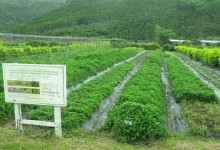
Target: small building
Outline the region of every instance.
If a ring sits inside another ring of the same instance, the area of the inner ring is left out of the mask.
[[[171,44],[180,44],[184,42],[185,41],[187,40],[180,40],[174,39],[170,39]]]
[[[209,45],[216,44],[220,43],[220,41],[216,40],[201,40],[199,41],[203,44],[201,45]]]

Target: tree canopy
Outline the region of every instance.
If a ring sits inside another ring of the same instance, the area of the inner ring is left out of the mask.
[[[30,34],[75,36],[98,37],[114,37],[135,40],[146,40],[151,41],[159,37],[156,34],[158,30],[158,26],[164,29],[168,29],[175,33],[172,38],[185,39],[192,39],[216,37],[220,36],[220,0],[165,0],[167,1],[161,0],[67,0],[66,4],[56,9],[37,17],[31,21],[17,27],[17,32],[20,33]]]

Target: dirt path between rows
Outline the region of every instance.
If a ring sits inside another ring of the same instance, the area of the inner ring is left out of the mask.
[[[163,62],[163,66],[161,67],[161,71],[162,81],[164,85],[164,87],[165,97],[168,103],[168,107],[167,122],[168,128],[173,132],[183,132],[187,130],[189,128],[185,120],[182,116],[182,110],[179,104],[176,103],[172,94],[171,88],[168,79],[167,70],[167,66],[165,58],[164,58]]]

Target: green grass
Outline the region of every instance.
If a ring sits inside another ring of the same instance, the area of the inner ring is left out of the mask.
[[[209,103],[197,101],[183,101],[180,103],[183,110],[183,114],[186,119],[187,123],[190,125],[191,129],[191,134],[195,135],[204,136],[208,136],[210,132],[211,133],[216,133],[220,134],[220,110],[219,106],[215,103]]]
[[[44,133],[49,131],[45,128],[41,129],[29,126],[25,128],[26,133],[22,134],[16,134],[16,130],[14,124],[9,124],[4,127],[0,127],[0,149],[4,149],[15,150],[19,149],[26,150],[38,150],[42,149],[53,150],[58,150],[62,149],[65,150],[69,149],[80,150],[130,150],[140,150],[144,149],[155,150],[161,149],[166,150],[177,150],[181,149],[194,150],[206,149],[215,150],[219,149],[220,145],[220,141],[207,138],[189,137],[184,134],[175,135],[171,137],[163,138],[155,141],[151,143],[139,143],[138,145],[134,145],[120,142],[117,141],[111,133],[100,132],[89,134],[82,133],[80,130],[72,130],[64,131],[64,138],[60,139],[55,139],[53,135],[47,137],[41,136],[46,134]]]

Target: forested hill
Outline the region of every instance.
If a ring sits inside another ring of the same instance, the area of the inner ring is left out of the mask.
[[[36,17],[59,7],[64,4],[66,0],[0,0],[0,32],[13,32],[14,30],[15,25],[18,25],[27,21],[31,20]]]
[[[114,37],[137,40],[146,39],[154,40],[155,30],[160,29],[172,29],[175,33],[177,38],[191,39],[196,38],[203,38],[220,36],[220,0],[68,0],[64,6],[38,17],[16,30],[20,33],[33,34],[56,35],[81,36],[94,37],[94,36],[109,37]]]

